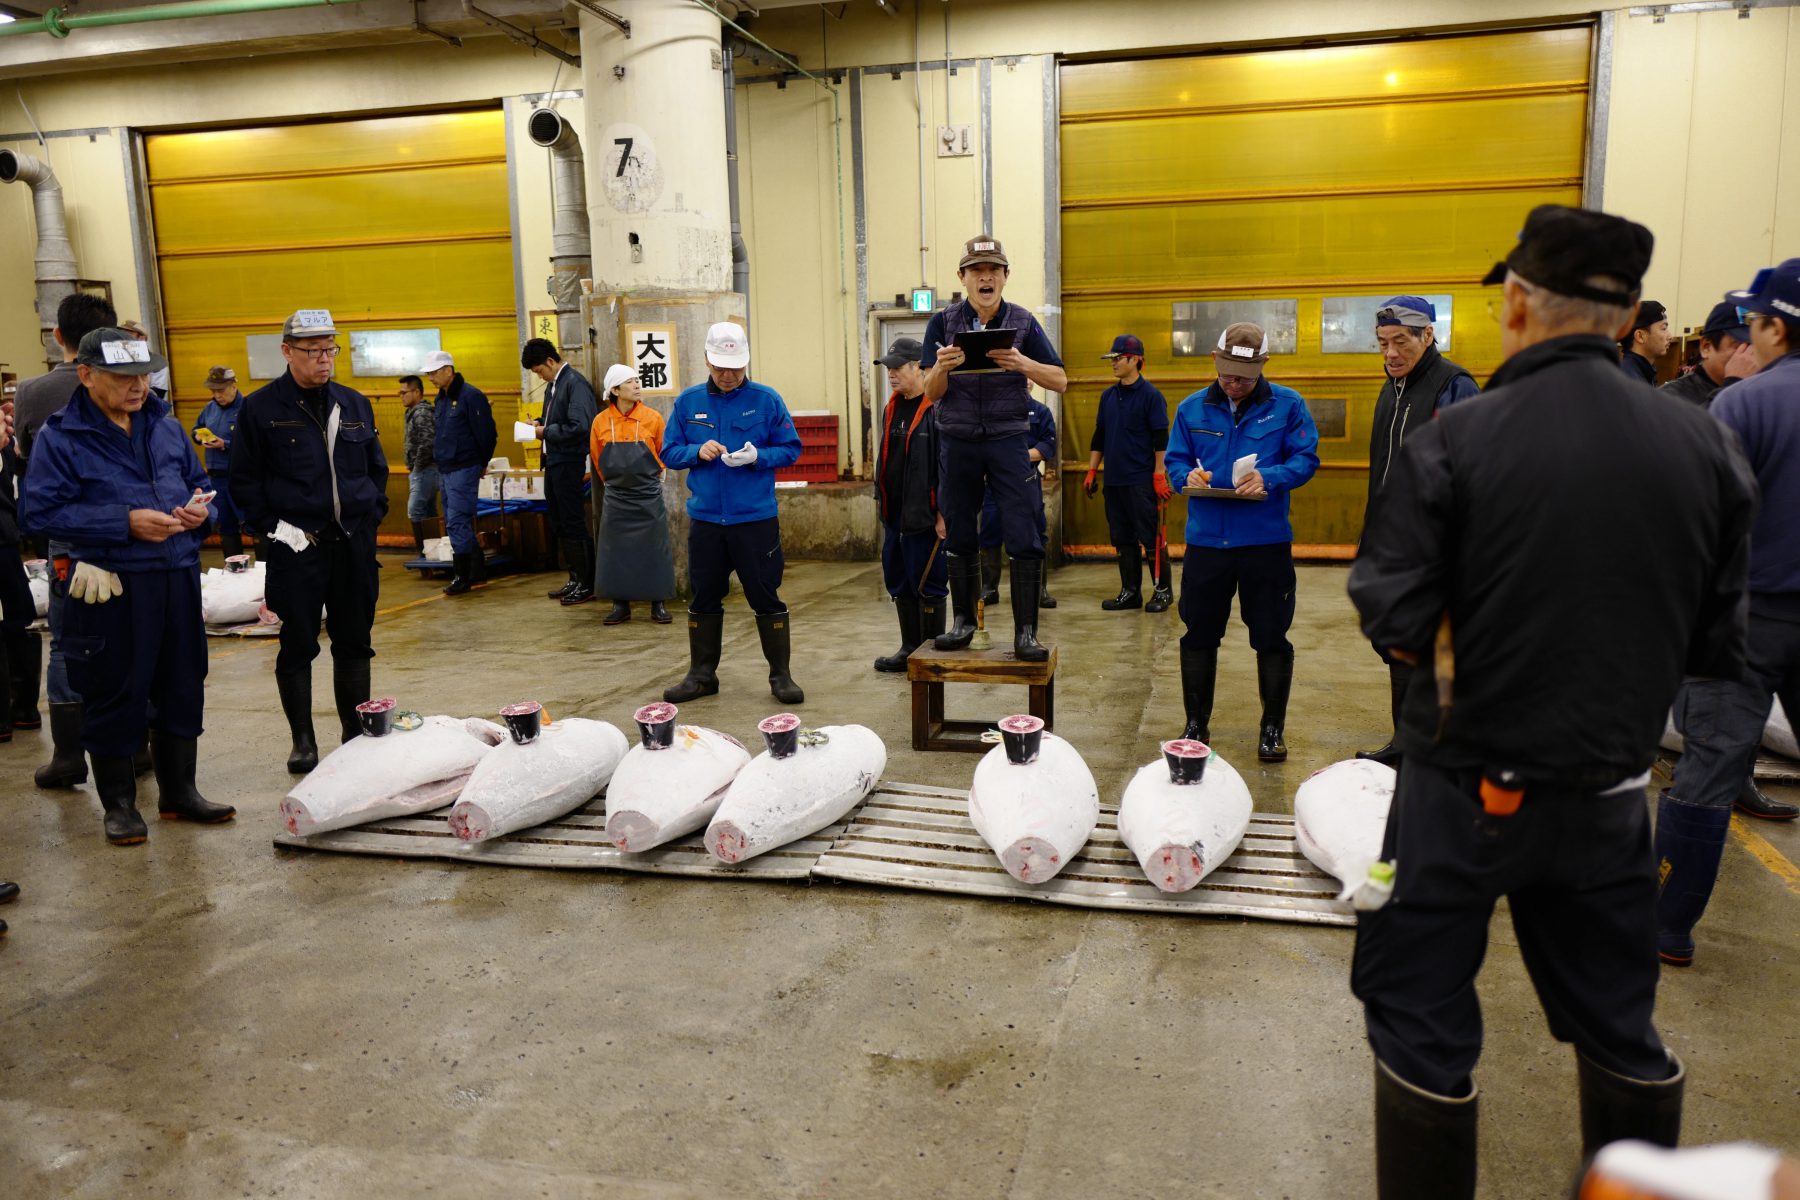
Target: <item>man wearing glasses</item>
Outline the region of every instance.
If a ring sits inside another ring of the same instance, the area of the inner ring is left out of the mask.
[[[340,347],[330,311],[302,309],[288,318],[282,330],[286,374],[248,396],[231,462],[231,488],[247,529],[263,540],[267,606],[282,619],[275,680],[293,739],[288,771],[303,775],[317,764],[318,752],[312,724],[311,662],[318,656],[322,616],[331,638],[335,700],[344,742],[358,734],[357,705],[370,698],[371,627],[377,598],[376,529],[388,510],[388,465],[378,439],[370,401],[331,378]]]

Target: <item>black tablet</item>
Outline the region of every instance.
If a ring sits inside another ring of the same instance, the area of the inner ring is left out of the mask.
[[[966,356],[963,365],[953,369],[953,373],[1005,371],[987,357],[992,351],[1011,347],[1014,343],[1016,330],[1001,328],[991,329],[963,331],[955,336],[954,344],[963,350]]]

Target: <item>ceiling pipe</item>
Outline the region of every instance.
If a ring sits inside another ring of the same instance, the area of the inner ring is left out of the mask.
[[[34,268],[37,310],[47,366],[54,368],[63,358],[53,336],[58,308],[63,298],[75,292],[78,270],[75,253],[68,235],[66,215],[61,186],[50,166],[31,156],[19,154],[11,150],[0,150],[0,183],[24,182],[32,191],[37,240]]]
[[[584,153],[574,128],[554,109],[538,108],[527,119],[527,132],[533,143],[551,150],[554,202],[551,261],[553,272],[546,284],[557,310],[559,348],[579,351],[585,346],[584,325],[581,319],[581,279],[592,277],[591,240],[587,202]]]
[[[341,5],[360,2],[360,0],[178,0],[172,3],[146,5],[141,7],[75,14],[64,8],[49,8],[41,18],[0,24],[0,37],[47,33],[56,38],[65,38],[76,29],[155,22],[190,18]]]

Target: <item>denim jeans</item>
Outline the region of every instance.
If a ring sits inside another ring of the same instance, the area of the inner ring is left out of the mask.
[[[437,516],[437,498],[441,487],[439,472],[435,466],[415,468],[409,475],[409,491],[407,507],[407,516],[410,521],[425,521]]]
[[[473,554],[478,548],[474,522],[479,483],[484,470],[480,465],[441,472],[446,528],[454,554]]]

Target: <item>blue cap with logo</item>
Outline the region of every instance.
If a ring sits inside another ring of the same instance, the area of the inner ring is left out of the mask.
[[[1390,299],[1377,310],[1376,323],[1378,327],[1402,326],[1417,329],[1432,326],[1436,321],[1435,307],[1427,298],[1414,295],[1399,295]]]
[[[1716,345],[1719,339],[1729,337],[1743,343],[1750,342],[1749,330],[1736,305],[1728,301],[1722,301],[1711,309],[1704,325],[1700,330],[1700,335],[1713,341]]]
[[[1791,258],[1776,266],[1759,271],[1747,289],[1727,293],[1725,299],[1743,312],[1780,316],[1789,321],[1800,322],[1800,258]]]
[[[1111,360],[1125,355],[1135,356],[1141,359],[1145,357],[1145,351],[1141,340],[1134,335],[1124,334],[1115,337],[1109,352],[1100,356],[1104,359]]]

